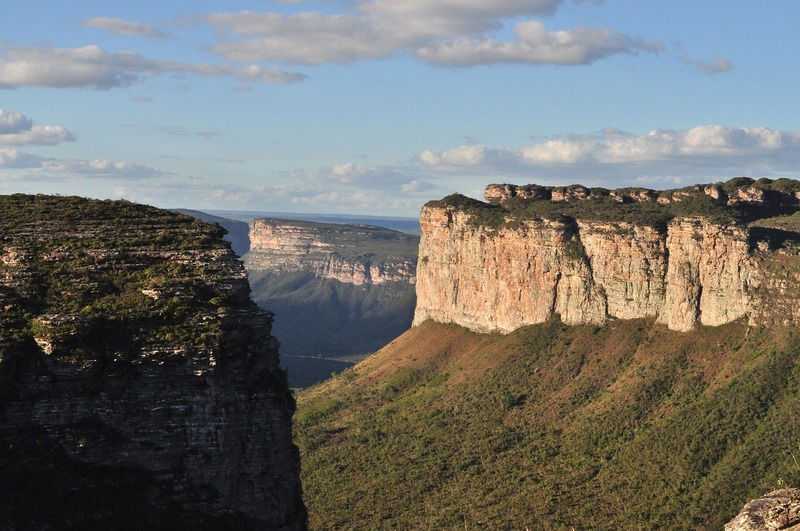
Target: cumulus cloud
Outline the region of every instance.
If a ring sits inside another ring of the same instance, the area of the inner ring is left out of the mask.
[[[680,59],[683,63],[694,67],[700,71],[707,74],[716,74],[723,73],[733,70],[733,64],[727,59],[718,57],[712,60],[701,60],[703,59],[695,60],[685,56]]]
[[[21,113],[0,108],[0,145],[54,145],[63,142],[75,140],[75,136],[63,127],[53,125],[35,126],[30,118]]]
[[[221,39],[211,47],[212,51],[230,60],[239,62],[280,61],[293,64],[341,63],[385,57],[401,51],[408,51],[423,60],[439,64],[462,66],[503,62],[538,64],[586,64],[613,54],[656,50],[657,46],[611,30],[579,27],[561,31],[547,31],[540,22],[530,20],[516,24],[514,41],[504,41],[489,37],[485,33],[501,29],[505,20],[510,18],[549,15],[557,9],[562,0],[497,0],[489,3],[484,0],[370,0],[356,3],[352,10],[341,15],[310,11],[290,14],[246,11],[208,14],[195,18],[214,27]]]
[[[651,177],[661,175],[667,176],[751,173],[755,174],[800,173],[800,131],[783,131],[761,127],[744,128],[719,125],[704,125],[681,131],[658,129],[642,135],[634,135],[610,128],[598,133],[555,138],[515,150],[490,148],[482,145],[468,145],[440,151],[426,150],[419,154],[419,160],[427,167],[438,171],[452,172],[512,174],[565,175],[599,174],[622,176],[647,175]]]
[[[164,172],[149,166],[126,162],[117,162],[105,160],[60,159],[44,157],[19,151],[15,149],[0,149],[0,170],[26,170],[21,174],[17,172],[11,173],[3,172],[0,176],[4,177],[37,176],[48,176],[56,178],[71,177],[87,177],[137,179],[158,177],[168,175]]]
[[[145,77],[166,73],[182,73],[218,77],[233,77],[243,81],[273,84],[281,84],[302,81],[306,76],[296,73],[287,72],[275,67],[268,68],[256,65],[240,67],[228,65],[188,64],[149,59],[133,52],[109,53],[94,45],[77,48],[31,47],[7,49],[0,59],[0,88],[14,88],[28,86],[63,88],[88,88],[102,90],[129,86],[140,81]]]
[[[85,27],[105,30],[119,35],[128,36],[138,36],[156,39],[161,39],[166,38],[166,34],[152,27],[142,24],[122,19],[109,17],[93,17],[82,22]]]
[[[21,113],[0,108],[0,134],[11,134],[31,130],[33,123],[31,119]]]

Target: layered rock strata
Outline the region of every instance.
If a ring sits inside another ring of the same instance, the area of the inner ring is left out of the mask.
[[[341,225],[271,219],[257,219],[250,223],[250,253],[245,257],[248,269],[278,273],[309,271],[319,277],[357,285],[378,285],[394,282],[414,284],[416,263],[415,257],[418,237],[382,228],[363,225]]]
[[[550,198],[536,185],[508,189],[511,185],[491,185],[485,194],[497,204],[498,193],[513,193],[519,210],[487,205],[462,198],[429,203],[421,211],[422,238],[419,257],[415,325],[428,319],[455,323],[477,331],[507,333],[525,325],[541,323],[557,315],[566,324],[601,324],[610,319],[653,318],[675,330],[688,331],[700,325],[718,326],[747,316],[754,324],[768,319],[800,322],[793,282],[797,282],[798,257],[777,245],[772,234],[762,234],[743,223],[705,215],[671,215],[649,198],[656,194],[637,194],[641,200],[655,203],[640,221],[615,220],[606,212],[600,215],[587,209],[562,213],[542,204],[546,216],[530,213],[538,202],[572,201],[591,202],[583,196],[584,187],[572,187],[572,199],[564,199],[566,192],[553,189]],[[612,193],[596,203],[598,209],[626,208]],[[788,195],[779,202],[779,207],[798,203]],[[798,241],[800,234],[787,232],[786,239]],[[779,309],[773,303],[785,299],[787,307]],[[523,190],[527,198],[520,202],[518,191]],[[774,196],[768,189],[761,197]],[[626,209],[627,214],[643,212]],[[727,193],[739,197],[735,189]]]
[[[5,480],[0,488],[0,529],[110,528],[117,529],[303,529],[306,522],[299,481],[299,458],[290,436],[294,403],[278,363],[278,343],[270,334],[272,316],[250,302],[247,275],[218,228],[175,214],[131,203],[20,195],[0,197],[0,465]]]

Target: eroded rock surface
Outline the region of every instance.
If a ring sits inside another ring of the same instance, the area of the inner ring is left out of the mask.
[[[673,330],[688,331],[700,325],[716,326],[746,317],[754,324],[777,319],[800,323],[793,285],[798,279],[797,255],[784,248],[784,243],[800,241],[800,233],[784,230],[773,231],[750,227],[747,221],[800,210],[793,189],[800,187],[800,181],[756,184],[749,180],[661,192],[627,189],[609,192],[581,187],[551,188],[552,198],[541,192],[528,200],[521,197],[520,190],[541,189],[535,186],[489,185],[486,195],[493,205],[456,196],[424,206],[421,213],[422,237],[419,256],[415,325],[429,318],[439,322],[451,322],[482,332],[508,332],[558,316],[566,324],[601,324],[609,319],[655,318]],[[731,207],[723,198],[736,197],[738,207]],[[786,306],[778,310],[775,301],[785,301]]]
[[[725,531],[752,531],[785,530],[795,531],[800,530],[800,489],[793,488],[776,490],[749,502],[735,518],[725,525]]]
[[[255,219],[250,226],[251,251],[246,257],[248,269],[260,271],[283,272],[309,271],[320,277],[357,285],[381,285],[389,282],[414,283],[416,262],[413,256],[418,240],[415,236],[373,226],[340,225],[272,219]]]

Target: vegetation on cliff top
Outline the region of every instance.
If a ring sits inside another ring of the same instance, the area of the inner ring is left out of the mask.
[[[62,355],[88,358],[100,356],[86,340],[80,349],[69,348],[76,338],[111,338],[116,345],[138,345],[141,349],[156,348],[161,345],[180,345],[190,349],[213,346],[222,333],[220,320],[203,316],[217,316],[247,300],[246,293],[234,294],[225,284],[231,280],[228,265],[210,258],[212,254],[228,252],[221,228],[197,221],[190,217],[124,201],[103,201],[72,197],[15,195],[0,196],[0,350],[24,343],[32,338],[66,346]]]
[[[549,199],[527,199],[513,197],[499,204],[487,203],[456,194],[425,204],[430,207],[449,207],[471,214],[470,224],[496,229],[505,226],[514,226],[524,220],[548,219],[553,220],[581,220],[617,223],[624,222],[648,226],[663,230],[672,219],[679,217],[702,217],[718,223],[731,224],[741,224],[764,218],[790,215],[800,211],[800,201],[794,200],[789,203],[771,202],[770,197],[775,194],[794,194],[800,191],[800,181],[785,179],[772,180],[768,179],[753,180],[748,178],[740,177],[714,185],[730,196],[740,190],[751,188],[763,191],[767,200],[763,205],[743,202],[735,205],[720,204],[711,197],[702,192],[703,185],[657,192],[653,190],[653,200],[637,202],[621,202],[614,199],[609,190],[598,188],[587,189],[591,197],[582,200],[562,201],[553,201]],[[648,190],[635,188],[626,188],[613,191],[619,193]],[[655,200],[656,196],[673,201],[661,203]]]
[[[363,363],[300,395],[295,434],[303,460],[303,481],[311,528],[404,529],[484,528],[533,529],[718,529],[736,513],[744,502],[782,482],[799,484],[800,472],[791,461],[800,435],[796,406],[800,397],[800,338],[797,332],[749,329],[740,322],[690,333],[672,332],[645,320],[619,321],[605,327],[567,327],[555,322],[525,328],[507,336],[478,335],[455,326],[428,322],[412,330]]]

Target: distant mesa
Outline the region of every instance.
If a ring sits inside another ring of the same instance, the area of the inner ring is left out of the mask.
[[[282,359],[288,368],[292,386],[304,387],[327,378],[333,369],[340,370],[381,348],[410,327],[414,310],[418,236],[372,225],[327,223],[269,218],[261,218],[250,222],[250,251],[243,256],[253,290],[253,298],[261,307],[276,312],[275,333],[283,342]]]
[[[246,260],[249,269],[270,270],[275,272],[308,271],[321,278],[327,278],[356,285],[378,285],[390,282],[415,283],[416,260],[414,256],[419,237],[375,226],[349,224],[345,225],[275,219],[256,219],[250,223],[250,243],[251,251]]]

